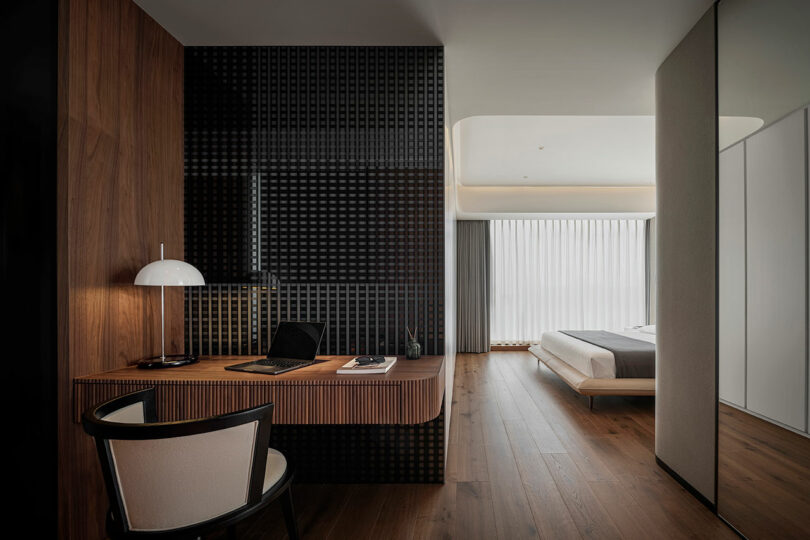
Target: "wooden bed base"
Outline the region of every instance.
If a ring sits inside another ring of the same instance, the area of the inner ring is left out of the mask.
[[[593,409],[593,396],[607,395],[622,396],[655,396],[655,378],[621,378],[609,379],[589,377],[546,350],[540,344],[531,346],[529,350],[537,359],[538,363],[541,361],[576,392],[589,397],[589,408]]]

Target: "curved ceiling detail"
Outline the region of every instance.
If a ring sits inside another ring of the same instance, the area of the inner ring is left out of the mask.
[[[454,127],[454,136],[457,182],[466,186],[641,186],[655,184],[655,120],[653,116],[477,116],[461,120]]]
[[[762,128],[765,122],[763,118],[750,117],[728,116],[720,116],[718,119],[718,146],[720,151],[740,141]]]

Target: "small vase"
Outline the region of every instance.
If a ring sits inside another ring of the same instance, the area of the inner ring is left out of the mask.
[[[406,354],[406,358],[409,360],[419,359],[421,354],[421,346],[419,342],[415,339],[408,339]]]

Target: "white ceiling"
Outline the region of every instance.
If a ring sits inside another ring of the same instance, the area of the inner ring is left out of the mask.
[[[653,185],[655,178],[655,120],[653,116],[477,116],[463,119],[454,126],[454,143],[456,147],[456,177],[460,184],[471,186],[496,185],[560,185],[583,186],[618,185]]]
[[[456,123],[453,130],[455,164],[454,171],[457,182],[465,186],[634,186],[655,185],[655,120],[653,116],[545,116],[476,116],[463,119]],[[751,134],[763,126],[763,119],[744,117],[719,117],[719,145],[721,150]]]
[[[654,75],[657,67],[713,2],[707,0],[245,0],[135,0],[184,45],[386,45],[445,44],[449,124],[473,115],[654,115]]]

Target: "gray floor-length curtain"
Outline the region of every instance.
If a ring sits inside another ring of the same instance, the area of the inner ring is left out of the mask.
[[[490,348],[489,300],[490,290],[490,238],[488,221],[458,221],[457,227],[457,352],[488,352]]]
[[[657,273],[656,266],[656,221],[654,217],[646,220],[646,278],[647,300],[647,324],[655,324],[655,314],[657,301],[656,294]]]

